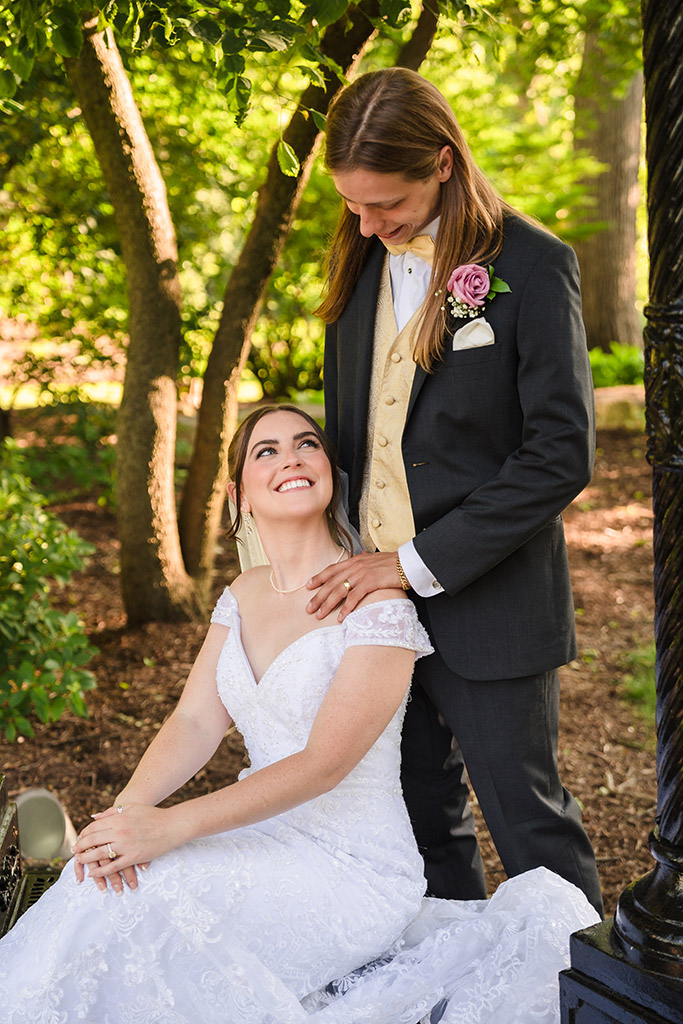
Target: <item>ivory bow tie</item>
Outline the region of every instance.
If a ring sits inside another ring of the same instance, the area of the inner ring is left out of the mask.
[[[387,250],[394,255],[400,255],[406,252],[410,252],[422,259],[430,265],[433,263],[434,247],[434,240],[429,234],[418,235],[406,242],[396,245],[386,242],[384,244]]]

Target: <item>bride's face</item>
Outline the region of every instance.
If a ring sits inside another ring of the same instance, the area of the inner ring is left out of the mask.
[[[249,442],[243,469],[241,485],[243,505],[247,505],[257,520],[296,518],[318,512],[323,516],[331,500],[333,484],[331,466],[315,432],[306,420],[293,411],[271,412],[256,424]]]

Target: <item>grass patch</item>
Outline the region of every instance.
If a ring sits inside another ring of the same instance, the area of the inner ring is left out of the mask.
[[[625,655],[622,662],[625,672],[620,681],[620,692],[624,698],[635,706],[637,710],[654,728],[656,705],[655,668],[655,645],[653,640],[649,645],[631,652]]]

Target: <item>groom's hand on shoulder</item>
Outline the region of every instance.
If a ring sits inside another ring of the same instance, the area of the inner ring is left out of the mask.
[[[339,563],[329,566],[313,577],[306,584],[307,588],[315,592],[306,607],[307,612],[315,615],[319,619],[323,619],[338,607],[338,618],[340,623],[364,598],[377,591],[396,590],[403,592],[400,578],[396,568],[396,552],[363,552]]]

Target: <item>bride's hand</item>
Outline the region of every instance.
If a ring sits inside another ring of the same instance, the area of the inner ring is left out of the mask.
[[[306,606],[306,611],[320,619],[324,618],[339,606],[338,618],[340,622],[354,609],[365,596],[377,590],[394,589],[402,590],[401,581],[397,571],[396,552],[363,552],[339,563],[331,565],[313,577],[306,585],[308,589],[317,591]]]
[[[164,809],[142,804],[129,804],[120,811],[114,807],[93,816],[93,821],[79,835],[74,847],[76,877],[81,881],[86,868],[100,889],[106,888],[108,878],[116,892],[122,891],[124,879],[131,888],[137,887],[136,867],[145,868],[150,861],[183,842],[172,827],[172,809]]]
[[[137,869],[146,870],[148,864],[140,864],[126,868],[122,871],[115,871],[107,877],[96,877],[92,879],[101,892],[106,892],[109,883],[115,892],[120,894],[124,887],[124,882],[131,890],[135,890],[138,884]],[[74,858],[74,869],[77,880],[82,883],[86,876],[84,865]],[[97,867],[106,867],[110,862],[109,858],[95,863]]]

